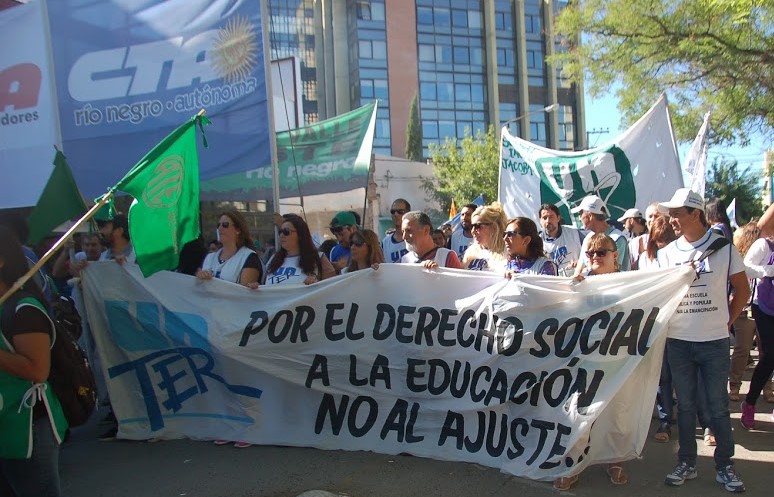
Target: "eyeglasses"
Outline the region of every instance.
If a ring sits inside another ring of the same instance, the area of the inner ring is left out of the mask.
[[[295,230],[292,230],[288,228],[280,228],[278,231],[279,234],[285,236],[290,236],[290,234],[295,232]]]
[[[506,238],[511,238],[517,235],[523,236],[520,232],[516,231],[505,231],[503,235],[505,239]]]
[[[406,213],[407,211],[403,209],[391,209],[390,212],[393,215],[397,214],[402,215]]]
[[[363,240],[351,240],[351,245],[358,246],[356,247],[361,247],[367,243]]]
[[[602,258],[612,251],[607,249],[600,249],[596,250],[590,250],[585,252],[586,256],[590,259],[595,256],[598,257]]]
[[[226,222],[221,222],[217,223],[216,227],[223,227],[221,228],[227,229],[229,228],[231,224],[229,221],[224,221]]]
[[[477,230],[481,229],[482,226],[489,226],[493,224],[494,223],[484,223],[480,222],[478,223],[474,223],[471,225],[471,229],[473,230]]]

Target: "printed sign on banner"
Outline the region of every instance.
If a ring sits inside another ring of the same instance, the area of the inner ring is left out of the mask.
[[[564,223],[581,225],[570,211],[587,195],[598,195],[605,203],[612,219],[618,219],[627,209],[635,207],[644,212],[649,203],[667,200],[676,189],[683,187],[682,173],[669,117],[666,97],[662,95],[658,102],[635,124],[611,143],[591,150],[576,152],[566,152],[547,149],[510,135],[507,128],[503,128],[500,153],[499,198],[509,217],[523,216],[536,219],[540,204],[550,203],[559,207]]]
[[[83,292],[122,439],[175,438],[244,440],[253,443],[410,454],[444,460],[475,462],[517,475],[544,480],[578,472],[589,464],[637,458],[647,437],[669,320],[696,275],[690,267],[590,277],[577,285],[567,278],[525,276],[515,281],[457,270],[427,271],[417,265],[390,264],[333,278],[311,286],[263,287],[256,291],[219,280],[201,282],[190,276],[164,271],[144,280],[136,266],[92,263],[83,274]]]
[[[82,192],[88,196],[97,196],[114,184],[152,147],[182,122],[204,109],[213,124],[207,128],[207,140],[218,152],[202,157],[200,173],[202,179],[253,169],[258,165],[271,163],[269,122],[264,57],[261,2],[246,0],[102,0],[93,2],[58,0],[49,4],[63,146]]]
[[[0,52],[0,179],[0,208],[26,207],[36,204],[52,171],[55,152],[54,145],[59,145],[56,133],[56,110],[53,103],[47,44],[41,2],[35,2],[0,11],[0,46],[4,47]]]

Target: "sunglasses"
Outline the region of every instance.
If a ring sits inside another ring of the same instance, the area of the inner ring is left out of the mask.
[[[292,230],[288,228],[280,228],[278,231],[279,234],[282,235],[286,236],[290,236],[291,233],[295,232],[295,230]]]
[[[221,228],[227,229],[230,227],[231,223],[227,221],[223,222],[221,222],[216,224],[216,228],[219,227],[223,227]]]
[[[363,240],[352,240],[350,244],[358,247],[361,247],[367,243]]]
[[[517,231],[505,231],[503,235],[505,239],[506,238],[511,238],[517,236],[515,235],[520,235],[522,234]]]
[[[390,212],[393,215],[397,214],[402,215],[406,213],[406,210],[402,209],[391,209]]]
[[[590,250],[585,252],[586,256],[590,259],[595,256],[598,257],[602,258],[612,251],[607,249],[600,249],[596,250]]]
[[[494,223],[478,222],[480,223],[474,223],[471,225],[473,230],[477,230],[481,229],[482,226],[489,226],[493,224]]]

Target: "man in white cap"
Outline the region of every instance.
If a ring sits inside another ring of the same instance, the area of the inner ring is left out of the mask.
[[[628,271],[630,268],[630,261],[627,240],[621,231],[607,223],[608,211],[603,202],[597,195],[591,195],[583,198],[578,206],[572,209],[571,213],[579,213],[581,221],[585,229],[589,231],[583,241],[581,252],[581,256],[578,262],[575,273],[576,275],[581,273],[588,261],[585,255],[588,245],[588,241],[592,235],[599,233],[603,233],[609,236],[616,244],[618,256],[618,263],[621,271]]]
[[[630,208],[617,220],[624,224],[624,233],[628,239],[628,243],[630,263],[631,270],[637,269],[637,263],[641,251],[640,236],[649,232],[640,210],[634,208]]]
[[[666,353],[678,399],[679,464],[666,476],[665,485],[678,486],[697,477],[696,467],[697,449],[695,436],[698,390],[702,385],[706,396],[706,409],[716,441],[714,457],[717,481],[729,492],[745,492],[744,484],[735,470],[733,461],[734,447],[726,387],[729,371],[729,328],[749,299],[750,291],[742,259],[737,249],[723,237],[710,231],[704,212],[704,200],[700,195],[686,188],[677,189],[671,201],[659,203],[659,209],[669,214],[671,226],[680,237],[658,252],[659,266],[664,267],[691,264],[696,270],[698,276],[668,323]],[[729,299],[726,288],[729,283],[734,290]]]

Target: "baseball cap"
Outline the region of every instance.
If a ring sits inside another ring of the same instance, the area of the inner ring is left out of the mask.
[[[618,222],[622,222],[628,219],[633,218],[643,218],[642,214],[638,209],[634,208],[629,208],[631,209],[626,210],[622,217],[618,218],[617,220]]]
[[[704,213],[705,209],[704,200],[701,195],[687,188],[683,188],[676,190],[671,200],[667,202],[659,203],[659,209],[662,213],[672,209],[683,207],[689,207],[700,210]]]
[[[590,195],[585,197],[584,197],[579,205],[571,210],[572,213],[578,213],[582,211],[586,211],[595,214],[599,214],[606,215],[607,213],[602,200],[598,196],[594,195]]]
[[[336,214],[332,220],[330,224],[330,229],[334,228],[348,226],[356,226],[357,222],[355,217],[353,213],[348,211],[343,211]]]

